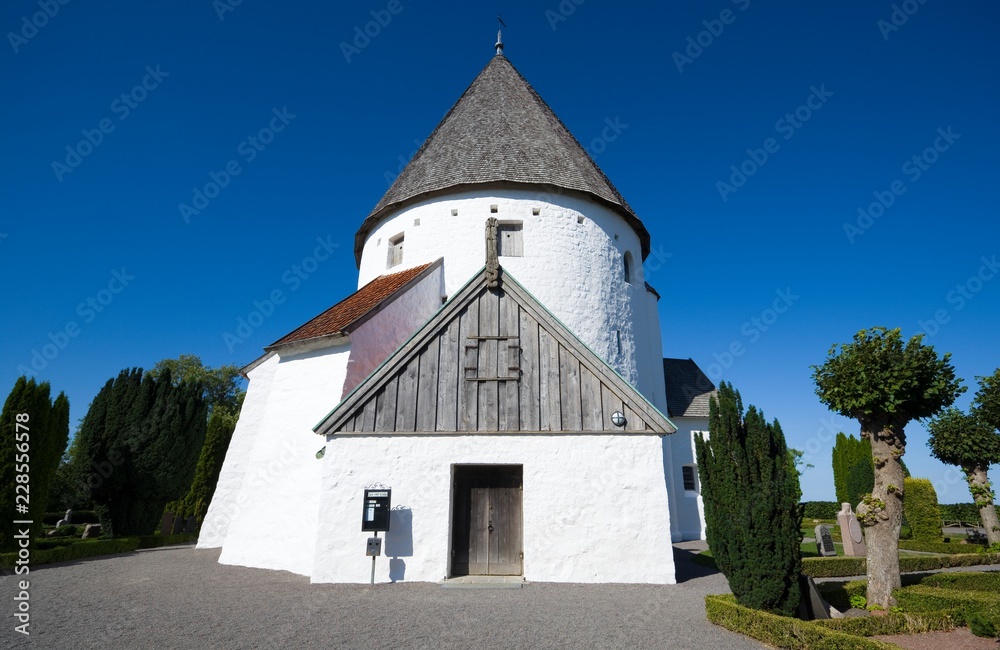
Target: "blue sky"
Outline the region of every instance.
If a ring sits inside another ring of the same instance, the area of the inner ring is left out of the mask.
[[[857,433],[858,424],[830,414],[815,396],[809,365],[822,363],[829,347],[872,325],[900,327],[907,337],[923,329],[938,352],[949,352],[970,390],[957,404],[968,406],[977,377],[1000,367],[1000,229],[996,220],[1000,45],[992,32],[1000,11],[994,2],[901,2],[771,3],[749,0],[661,4],[556,0],[536,3],[501,2],[507,56],[589,150],[650,230],[653,242],[646,278],[659,292],[665,356],[692,357],[716,380],[731,380],[749,402],[780,420],[791,445],[805,450],[813,466],[802,479],[805,499],[833,499],[830,451],[835,432]],[[0,8],[3,144],[0,162],[0,267],[6,291],[0,333],[0,389],[6,392],[24,367],[69,395],[75,424],[103,383],[120,370],[191,352],[211,365],[248,363],[268,344],[354,290],[357,276],[352,251],[354,233],[399,169],[492,56],[497,6],[405,0],[335,3],[233,1],[95,3],[15,0]],[[934,479],[942,503],[971,500],[959,476],[929,456],[923,427],[911,424],[906,460],[914,474]],[[236,327],[277,289],[285,300],[248,331]],[[197,198],[213,179],[225,187],[211,197]]]

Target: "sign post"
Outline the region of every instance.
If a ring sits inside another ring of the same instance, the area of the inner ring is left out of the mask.
[[[364,492],[362,531],[374,532],[374,537],[368,537],[366,555],[372,557],[371,584],[374,585],[376,557],[380,556],[382,540],[378,536],[378,532],[389,532],[389,516],[391,501],[391,488],[366,488]]]

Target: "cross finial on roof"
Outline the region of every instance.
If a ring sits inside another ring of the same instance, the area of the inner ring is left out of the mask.
[[[502,55],[504,46],[502,42],[502,36],[501,29],[498,27],[497,41],[495,45],[497,55]],[[498,12],[497,18],[499,25],[506,28],[506,25]]]

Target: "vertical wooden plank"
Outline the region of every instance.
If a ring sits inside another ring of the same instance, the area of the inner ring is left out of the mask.
[[[560,399],[562,415],[562,430],[567,431],[582,431],[580,376],[580,363],[565,347],[559,345],[559,357]]]
[[[479,310],[478,301],[473,301],[461,315],[458,344],[460,353],[459,365],[460,369],[457,411],[457,423],[459,431],[476,431],[478,419],[478,381],[466,381],[466,376],[474,376],[478,370],[468,371],[464,369],[467,365],[472,365],[478,358],[478,350],[467,351],[466,346],[477,342],[468,339],[468,335],[478,336],[479,324]]]
[[[603,431],[601,384],[600,380],[588,369],[581,365],[580,370],[580,378],[582,409],[582,426],[584,431]]]
[[[539,353],[540,357],[539,370],[540,385],[539,390],[540,416],[540,431],[558,431],[562,430],[561,415],[561,409],[558,342],[539,324]]]
[[[434,337],[420,354],[419,373],[417,387],[416,418],[415,430],[426,432],[435,431],[436,417],[438,402],[437,394],[439,389],[438,377],[439,363],[439,337]]]
[[[464,389],[464,373],[462,369],[463,362],[459,353],[459,331],[460,319],[456,317],[450,322],[440,337],[438,371],[438,380],[436,430],[441,431],[457,431],[457,406],[458,392]]]
[[[454,506],[452,536],[452,550],[453,554],[451,575],[455,576],[469,574],[470,546],[470,486],[468,477],[467,468],[456,467],[454,479]]]
[[[500,297],[499,312],[499,335],[514,337],[500,342],[498,370],[502,376],[519,377],[521,362],[521,354],[519,334],[519,306],[509,294],[503,293]],[[508,380],[499,383],[499,402],[498,429],[504,431],[515,431],[520,430],[519,380]]]
[[[375,430],[376,400],[374,396],[371,396],[364,405],[363,414],[362,425],[359,431],[372,432]]]
[[[469,574],[484,575],[488,573],[489,561],[489,490],[490,492],[488,477],[478,471],[470,480],[470,538],[469,561]]]
[[[419,355],[409,361],[399,376],[397,392],[396,425],[396,431],[415,431],[417,400],[417,385],[419,374]]]
[[[623,430],[632,431],[644,431],[646,427],[645,423],[641,418],[636,410],[628,403],[623,403],[623,412],[626,418],[626,424]]]
[[[613,412],[622,410],[623,403],[604,383],[601,386],[602,412],[602,429],[605,431],[618,431],[622,429],[615,426],[612,421]]]
[[[539,394],[539,358],[538,323],[526,312],[520,309],[519,322],[519,339],[521,347],[521,370],[520,379],[518,383],[520,416],[520,429],[524,431],[540,431],[539,418],[540,399]]]
[[[384,432],[393,431],[395,427],[397,388],[397,378],[393,377],[380,392],[377,406],[375,431],[380,432]]]
[[[479,382],[479,407],[478,430],[485,431],[498,431],[499,390],[497,380]],[[499,324],[499,295],[493,291],[485,291],[479,301],[479,336],[497,336]],[[498,340],[480,340],[479,341],[479,376],[484,377],[498,377],[499,366]]]

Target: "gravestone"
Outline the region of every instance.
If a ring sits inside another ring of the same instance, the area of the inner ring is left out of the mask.
[[[73,511],[70,507],[70,509],[67,509],[64,515],[64,520],[66,524],[72,524],[72,519]]]
[[[862,529],[852,508],[850,503],[842,503],[842,510],[838,513],[837,518],[842,537],[845,556],[849,556],[862,557],[866,556],[866,546]]]
[[[178,534],[183,532],[184,518],[180,516],[175,516],[173,523],[172,530],[172,534]]]
[[[192,515],[187,518],[185,522],[183,530],[184,533],[194,533],[196,529],[197,525],[197,521],[196,516]]]
[[[100,537],[102,533],[102,528],[100,524],[87,524],[84,529],[82,536],[82,539],[95,539]]]
[[[815,527],[814,532],[818,551],[820,555],[825,557],[836,556],[836,551],[832,537],[828,526],[821,524]]]
[[[174,514],[171,512],[164,512],[163,516],[161,520],[160,532],[161,536],[166,536],[171,534],[174,518]]]

